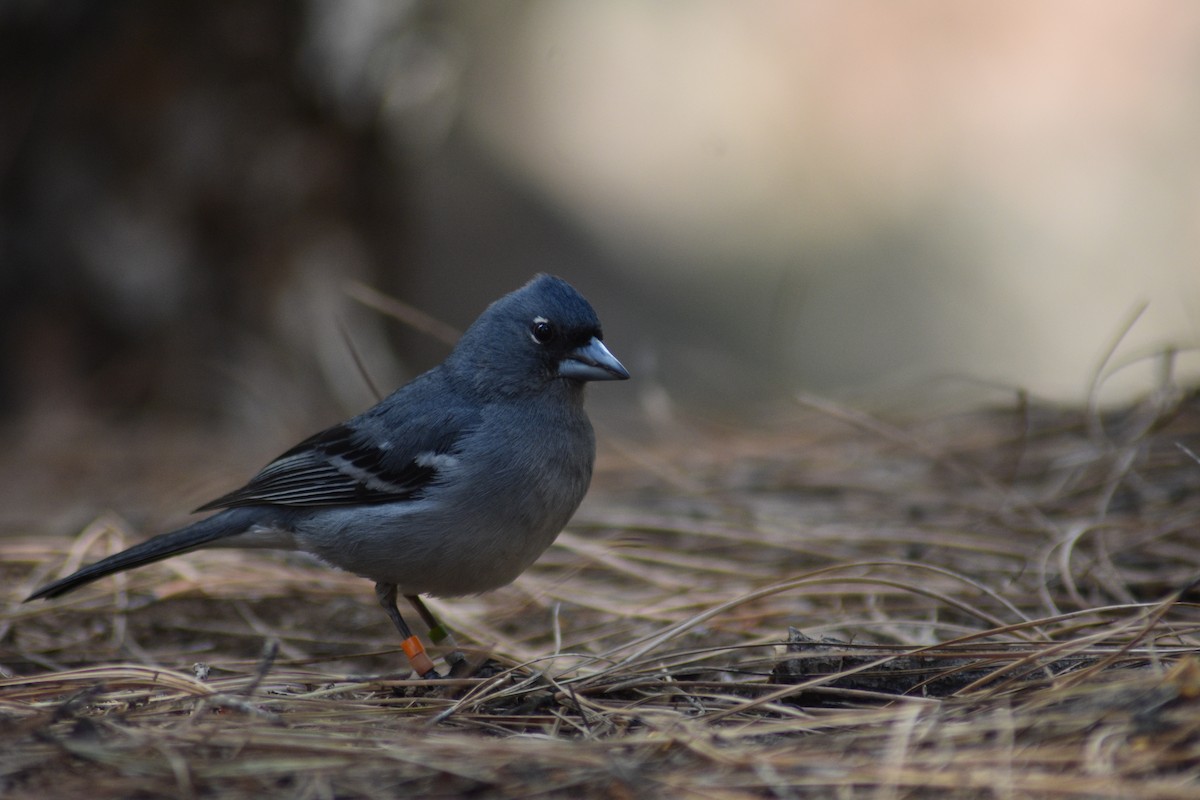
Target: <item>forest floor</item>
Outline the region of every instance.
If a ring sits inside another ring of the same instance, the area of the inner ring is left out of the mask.
[[[1200,394],[1166,391],[1107,414],[1015,403],[1008,407],[897,423],[814,398],[802,398],[795,413],[752,431],[681,425],[652,445],[602,435],[599,469],[586,505],[548,553],[514,585],[484,596],[430,601],[481,672],[466,679],[414,680],[368,582],[291,554],[203,551],[98,582],[52,602],[21,603],[34,587],[158,531],[145,520],[106,512],[59,534],[71,494],[104,482],[78,465],[121,461],[104,440],[35,466],[43,482],[24,499],[39,519],[4,522],[0,545],[4,608],[0,624],[0,796],[9,797],[514,797],[1165,798],[1200,797],[1200,594],[1192,587],[1200,568]],[[166,463],[137,474],[106,474],[126,487],[115,501],[162,495],[207,443],[149,433],[126,448],[146,447]],[[31,466],[6,455],[10,495]]]

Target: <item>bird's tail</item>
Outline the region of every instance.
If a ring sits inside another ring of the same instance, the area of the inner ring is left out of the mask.
[[[162,534],[85,567],[66,577],[43,586],[32,593],[24,602],[42,598],[53,598],[72,591],[81,586],[113,573],[142,566],[203,547],[217,541],[246,532],[249,526],[249,509],[232,509],[204,519],[178,530]]]

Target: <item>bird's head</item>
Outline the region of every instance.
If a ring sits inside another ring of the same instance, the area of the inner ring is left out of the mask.
[[[601,325],[593,308],[574,288],[559,278],[543,274],[536,277],[524,286],[492,303],[464,334],[447,363],[459,376],[466,378],[477,390],[513,395],[542,390],[550,382],[561,381],[576,389],[589,381],[629,379],[629,373],[603,344]]]

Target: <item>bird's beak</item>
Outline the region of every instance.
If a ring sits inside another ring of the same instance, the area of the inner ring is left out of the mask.
[[[615,358],[598,338],[592,337],[588,343],[572,351],[559,363],[558,376],[583,381],[625,380],[631,376],[619,361]]]

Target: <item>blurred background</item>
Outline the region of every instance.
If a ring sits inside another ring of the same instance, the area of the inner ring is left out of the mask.
[[[875,398],[970,396],[984,402],[1009,402],[1018,388],[1052,402],[1121,401],[1171,376],[1185,382],[1200,369],[1200,5],[1181,0],[1033,3],[884,2],[629,2],[322,0],[228,4],[11,0],[0,4],[0,416],[13,442],[35,448],[76,436],[82,427],[158,419],[281,445],[374,402],[364,371],[384,391],[443,358],[447,345],[360,303],[367,286],[461,329],[489,302],[543,270],[572,280],[600,311],[609,344],[637,381],[590,392],[601,419],[660,422],[682,413],[739,421],[785,401],[797,390]]]

